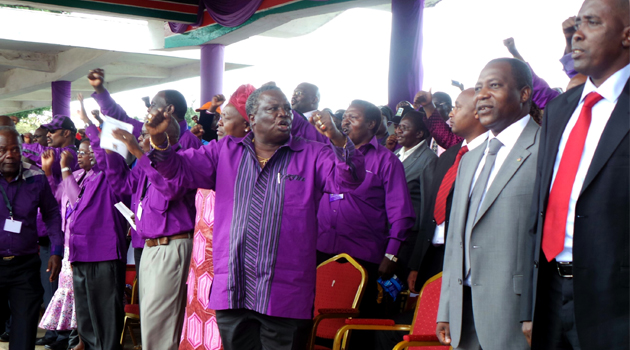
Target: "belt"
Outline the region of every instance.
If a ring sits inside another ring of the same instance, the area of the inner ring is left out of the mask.
[[[13,260],[16,256],[6,256],[1,258],[3,259],[1,260],[8,261]]]
[[[556,261],[556,264],[557,270],[560,276],[564,278],[573,278],[572,262],[560,262]]]
[[[168,245],[170,241],[175,240],[181,239],[192,238],[192,231],[187,232],[170,236],[168,236],[160,237],[152,239],[147,239],[145,240],[147,248],[148,247],[153,247],[163,245]]]

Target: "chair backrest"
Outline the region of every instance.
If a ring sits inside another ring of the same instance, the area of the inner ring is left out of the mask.
[[[418,299],[411,332],[412,335],[435,335],[438,310],[442,283],[442,271],[440,273],[432,277],[425,283],[420,292]],[[433,347],[411,347],[407,350],[426,350],[449,349],[449,346],[437,346]]]
[[[320,264],[317,269],[317,276],[316,291],[314,307],[314,316],[318,315],[320,309],[342,309],[357,308],[360,302],[366,287],[367,277],[367,272],[359,263],[347,254],[342,253]],[[322,338],[333,339],[338,329],[345,325],[345,319],[326,319],[321,322],[317,329],[317,336]]]

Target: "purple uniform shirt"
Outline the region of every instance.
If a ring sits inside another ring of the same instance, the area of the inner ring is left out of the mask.
[[[415,215],[407,185],[404,168],[397,156],[379,144],[374,136],[369,143],[359,148],[365,159],[365,179],[359,187],[352,191],[340,192],[336,195],[325,194],[320,202],[318,215],[319,231],[317,250],[330,254],[346,253],[356,258],[375,263],[381,263],[385,253],[397,255],[401,242],[406,239],[408,231],[415,224]]]
[[[298,112],[292,109],[293,117],[292,126],[291,130],[291,134],[295,137],[301,137],[305,139],[319,142],[328,144],[329,142],[327,137],[323,135]]]
[[[532,100],[540,109],[544,109],[547,104],[561,93],[549,87],[548,83],[544,80],[537,76],[529,64],[527,63],[529,67],[532,74],[533,82],[532,96]]]
[[[100,106],[102,114],[110,117],[134,125],[133,134],[136,138],[140,136],[144,122],[131,118],[127,114],[122,107],[115,102],[107,90],[101,94],[94,93],[91,95]],[[180,135],[179,142],[183,149],[193,148],[197,149],[201,147],[202,145],[201,141],[193,134],[188,130],[188,126],[185,120],[179,122],[180,130]]]
[[[15,233],[4,230],[0,231],[0,257],[19,256],[38,253],[38,232],[36,220],[39,207],[51,244],[51,255],[63,256],[63,234],[61,230],[61,219],[58,205],[43,171],[27,163],[22,163],[21,173],[15,180],[9,183],[0,175],[0,185],[4,189],[13,208],[13,216],[14,220],[23,222],[19,233]],[[3,229],[5,221],[9,218],[9,211],[4,200],[0,199],[0,219]]]
[[[163,152],[153,151],[149,154],[158,172],[178,186],[194,189],[199,188],[216,190],[213,250],[215,274],[210,296],[209,308],[218,310],[246,308],[266,315],[300,319],[312,319],[316,277],[317,208],[323,193],[349,192],[360,184],[365,176],[363,157],[355,148],[349,139],[346,149],[292,137],[277,151],[264,168],[259,167],[252,141],[254,134],[250,133],[241,139],[228,136],[217,142],[213,141],[200,149],[176,153],[169,149]]]
[[[117,153],[107,154],[107,164],[106,175],[110,184],[115,191],[126,195],[132,195],[136,202],[136,209],[141,202],[142,210],[141,218],[136,213],[136,220],[137,234],[141,241],[148,239],[174,235],[194,230],[195,220],[195,197],[196,191],[180,186],[173,186],[172,182],[167,181],[152,167],[148,157],[144,156],[138,160],[136,167],[130,170],[127,166],[124,159]]]
[[[61,167],[60,166],[61,153],[67,150],[74,156],[69,167],[73,170],[78,169],[77,160],[77,149],[75,145],[71,145],[67,147],[60,148],[52,147],[46,147],[42,146],[38,143],[28,144],[22,144],[23,156],[35,162],[37,166],[41,168],[41,154],[48,150],[53,150],[54,154],[54,160],[52,168],[53,177],[54,177],[57,183],[62,181]]]
[[[127,224],[123,216],[113,206],[120,201],[128,203],[127,198],[114,190],[109,184],[104,173],[99,166],[105,164],[105,151],[99,147],[100,140],[97,128],[87,128],[86,133],[91,140],[91,144],[97,164],[87,173],[80,186],[72,175],[64,179],[60,185],[75,208],[68,219],[71,236],[69,242],[70,254],[69,261],[74,262],[95,262],[122,259],[126,259],[126,240],[125,236]]]

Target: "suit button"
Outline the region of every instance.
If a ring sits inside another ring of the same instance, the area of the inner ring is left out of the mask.
[[[473,249],[477,249],[480,247],[475,245],[474,244]]]
[[[538,268],[539,266],[539,264],[537,260],[535,260],[534,263],[535,268]]]
[[[458,279],[458,284],[461,285],[462,285],[462,279]]]
[[[540,215],[542,218],[544,215],[544,214],[541,210]]]
[[[460,247],[463,247],[463,243],[461,242],[459,243]]]

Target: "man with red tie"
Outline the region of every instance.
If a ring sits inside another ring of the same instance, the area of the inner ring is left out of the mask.
[[[572,39],[572,54],[576,70],[588,77],[586,83],[567,92],[548,104],[543,120],[532,214],[533,218],[529,241],[532,258],[523,297],[522,320],[534,320],[523,324],[523,331],[534,349],[628,349],[630,341],[629,264],[629,235],[630,191],[628,181],[630,177],[628,163],[630,156],[629,127],[630,29],[630,3],[626,0],[585,0],[576,19],[576,30]]]
[[[438,158],[432,184],[422,200],[425,204],[424,211],[418,220],[422,220],[415,246],[409,265],[411,271],[408,277],[408,284],[411,291],[418,293],[427,279],[442,271],[444,252],[444,246],[450,213],[450,208],[452,201],[452,192],[456,178],[460,159],[467,152],[483,144],[487,138],[487,130],[475,116],[474,89],[470,88],[462,92],[456,100],[455,105],[449,116],[452,123],[452,130],[455,136],[465,139],[451,147]]]

